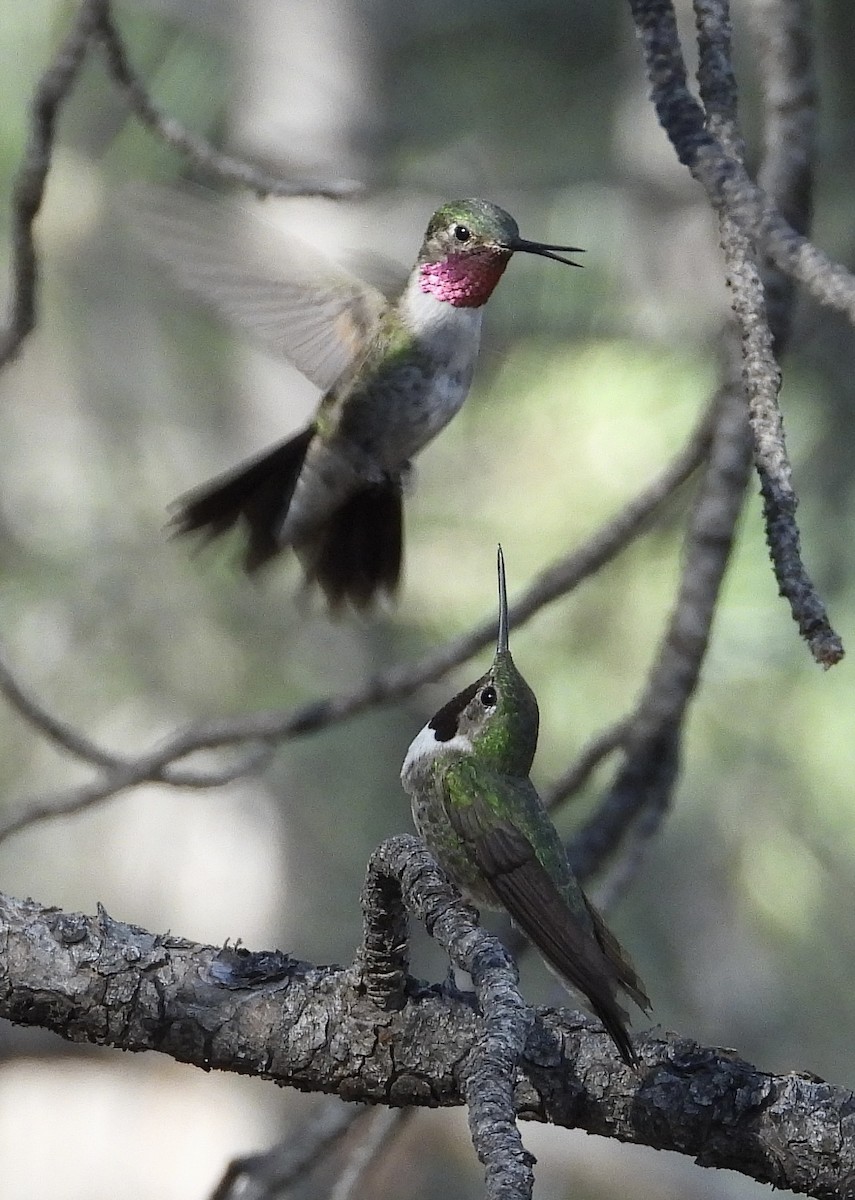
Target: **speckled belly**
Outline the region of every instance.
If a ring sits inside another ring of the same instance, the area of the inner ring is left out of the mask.
[[[437,795],[429,795],[421,790],[412,796],[412,816],[417,830],[436,859],[468,899],[477,906],[491,908],[502,908],[501,904],[473,862],[463,843],[447,818],[442,799]]]
[[[350,397],[347,409],[340,418],[338,430],[339,436],[379,469],[393,474],[428,444],[454,417],[464,403],[471,383],[473,363],[426,369],[425,364],[410,364],[385,373],[383,378]]]

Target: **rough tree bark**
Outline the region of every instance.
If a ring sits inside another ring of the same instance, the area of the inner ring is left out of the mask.
[[[155,1050],[203,1069],[237,1071],[303,1090],[334,1094],[347,1101],[410,1107],[461,1106],[486,1023],[471,998],[411,979],[406,973],[405,917],[400,895],[388,895],[390,941],[398,951],[378,964],[376,940],[370,949],[373,984],[366,979],[365,948],[349,968],[315,966],[282,953],[205,946],[171,935],[158,935],[112,919],[103,909],[93,918],[0,896],[0,1017],[47,1028],[72,1041],[86,1041],[130,1051]],[[635,1039],[642,1066],[636,1075],[618,1060],[607,1035],[593,1019],[562,1010],[538,1009],[532,1016],[514,1078],[513,1104],[517,1116],[692,1155],[700,1165],[734,1169],[763,1182],[826,1200],[850,1197],[855,1187],[855,1094],[807,1075],[772,1076],[741,1060],[733,1051],[705,1048],[675,1034],[646,1033]],[[385,842],[379,853],[387,869],[401,873],[404,900],[440,937],[461,965],[482,954],[502,971],[501,955],[414,837]],[[375,906],[377,877],[370,877],[363,903]],[[513,991],[512,975],[502,986]]]

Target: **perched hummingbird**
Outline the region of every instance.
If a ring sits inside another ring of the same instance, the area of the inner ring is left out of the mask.
[[[218,239],[211,226],[215,206],[168,194],[142,206],[142,222],[151,248],[180,280],[227,316],[257,334],[324,391],[315,419],[300,433],[177,500],[171,524],[179,534],[200,533],[212,538],[239,524],[248,537],[242,566],[252,573],[289,546],[295,550],[309,583],[319,584],[333,609],[348,601],[360,608],[369,604],[379,590],[394,593],[402,570],[402,487],[412,459],[456,415],[468,393],[478,352],[483,309],[515,251],[535,254],[578,266],[557,252],[575,252],[580,248],[527,241],[508,212],[482,199],[468,199],[445,204],[432,215],[418,258],[397,301],[390,302],[376,289],[353,276],[300,252],[288,277],[276,277],[274,264],[247,263],[226,237]]]
[[[618,943],[572,874],[563,844],[529,776],[537,742],[539,715],[536,697],[515,666],[508,648],[508,621],[504,561],[498,549],[499,617],[497,652],[490,670],[442,707],[411,743],[402,768],[402,784],[411,798],[414,823],[433,854],[467,897],[476,905],[505,909],[563,981],[584,995],[630,1067],[638,1063],[626,1026],[628,1017],[614,995],[619,988],[647,1012],[651,1005],[643,985]]]

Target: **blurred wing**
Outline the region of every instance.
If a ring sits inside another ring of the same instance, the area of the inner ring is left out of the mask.
[[[371,250],[355,250],[346,254],[343,261],[347,269],[383,295],[389,301],[396,301],[404,290],[409,274],[408,268],[398,261]]]
[[[479,797],[465,804],[447,804],[448,815],[456,831],[471,849],[473,859],[514,921],[528,936],[552,968],[571,986],[584,995],[612,1038],[627,1065],[635,1065],[637,1059],[626,1029],[627,1014],[615,999],[615,986],[622,981],[591,927],[582,924],[569,907],[562,893],[538,858],[532,845],[522,832],[506,821],[499,820],[486,802]]]
[[[229,323],[253,336],[263,347],[287,359],[324,392],[328,390],[361,353],[388,303],[380,292],[326,260],[321,254],[252,218],[251,213],[192,192],[142,186],[124,190],[122,200],[125,213],[148,253],[165,266],[176,282],[225,318]]]

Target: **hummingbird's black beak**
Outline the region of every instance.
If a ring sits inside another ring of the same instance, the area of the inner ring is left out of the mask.
[[[508,609],[505,566],[501,545],[499,545],[497,556],[499,599],[499,618],[497,644],[497,654],[507,653],[509,648]]]
[[[514,252],[526,252],[549,258],[559,262],[581,268],[582,264],[561,256],[558,251],[566,253],[584,253],[584,249],[578,247],[553,245],[536,242],[517,237],[507,247]]]

